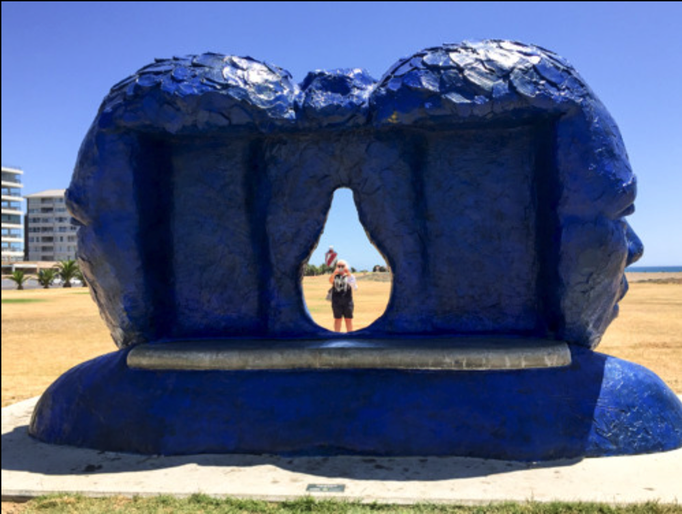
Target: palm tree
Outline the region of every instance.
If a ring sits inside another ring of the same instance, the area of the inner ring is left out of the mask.
[[[21,270],[14,270],[8,278],[13,281],[17,284],[17,290],[24,290],[23,284],[31,277],[26,274]]]
[[[58,271],[58,275],[62,278],[64,282],[63,287],[68,288],[72,287],[71,280],[76,277],[76,273],[78,269],[78,265],[76,261],[72,259],[69,259],[64,261],[60,261],[56,266]]]
[[[87,287],[88,285],[83,274],[82,270],[79,267],[75,275],[75,278],[80,281],[83,287]]]
[[[38,271],[37,281],[46,289],[50,287],[57,276],[57,270],[49,268],[51,269],[43,269]]]

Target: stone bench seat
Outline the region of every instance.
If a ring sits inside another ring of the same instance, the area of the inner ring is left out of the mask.
[[[545,339],[490,337],[437,337],[431,338],[404,338],[364,339],[348,338],[289,340],[242,339],[238,340],[204,340],[150,343],[137,346],[128,354],[127,365],[132,368],[155,370],[276,370],[299,369],[394,369],[479,371],[488,370],[510,370],[560,367],[571,365],[571,355],[566,342]]]

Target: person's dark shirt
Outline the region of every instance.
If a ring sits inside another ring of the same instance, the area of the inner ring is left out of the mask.
[[[340,274],[335,276],[333,281],[332,302],[341,303],[350,303],[353,299],[353,294],[352,292],[353,288],[352,284],[353,280],[349,280],[351,276],[345,276]]]

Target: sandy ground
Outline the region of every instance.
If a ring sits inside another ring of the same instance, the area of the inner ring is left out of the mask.
[[[117,350],[86,288],[61,289],[45,289],[2,291],[2,407],[39,395],[62,373],[79,363],[99,355]],[[608,330],[598,350],[639,363],[653,370],[679,394],[682,389],[682,274],[637,273],[629,275],[631,290],[621,304],[621,314]],[[354,328],[359,329],[369,325],[383,313],[387,304],[391,289],[390,277],[370,274],[366,277],[358,276],[359,289],[355,294],[355,313]],[[331,330],[333,326],[330,303],[324,300],[329,285],[327,277],[309,277],[304,280],[304,293],[311,316],[320,325]]]

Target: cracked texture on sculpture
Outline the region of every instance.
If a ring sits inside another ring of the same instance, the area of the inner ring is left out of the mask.
[[[63,375],[42,395],[28,432],[44,442],[147,454],[262,453],[296,455],[454,455],[494,459],[540,460],[667,451],[682,446],[682,402],[656,375],[640,366],[592,351],[617,312],[617,303],[627,290],[623,269],[642,255],[642,244],[624,219],[633,212],[637,185],[615,122],[579,75],[563,58],[537,46],[493,40],[429,48],[399,61],[377,82],[363,69],[313,70],[298,86],[287,71],[251,58],[210,54],[158,60],[113,87],[83,141],[66,204],[80,225],[78,258],[92,294],[120,350],[79,365]],[[509,354],[518,340],[560,345],[571,358],[551,368],[460,370],[452,368],[358,369],[342,365],[322,370],[298,360],[296,369],[136,367],[128,358],[135,352],[172,346],[184,363],[215,349],[230,351],[239,345],[269,353],[288,344],[305,353],[304,342],[357,349],[369,340],[382,342],[382,352],[395,352],[401,343],[422,357],[428,344],[456,345],[464,339],[483,354],[493,338]],[[370,327],[351,334],[334,334],[316,325],[303,305],[302,271],[320,237],[336,188],[350,187],[366,234],[389,263],[394,281],[386,312]]]
[[[208,54],[155,61],[112,88],[83,144],[67,200],[74,217],[81,223],[79,256],[97,302],[118,346],[183,337],[302,336],[325,334],[306,314],[300,287],[300,268],[318,241],[335,188],[351,187],[366,232],[395,271],[392,295],[387,311],[367,334],[510,333],[552,337],[594,348],[617,311],[617,303],[626,288],[622,270],[641,255],[641,244],[622,218],[630,213],[636,187],[618,129],[599,100],[565,59],[539,47],[495,40],[429,48],[397,62],[378,82],[362,69],[310,72],[299,87],[287,71],[251,58]]]

